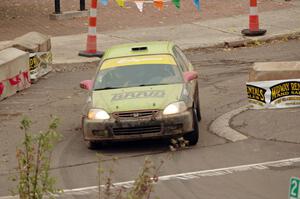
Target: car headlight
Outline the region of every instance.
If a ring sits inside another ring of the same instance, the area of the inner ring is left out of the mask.
[[[110,118],[110,116],[105,110],[101,109],[90,109],[88,113],[88,119],[93,119],[91,120],[97,119],[102,120],[106,120]]]
[[[187,108],[186,104],[182,101],[178,102],[177,102],[170,104],[164,109],[163,114],[163,115],[167,115],[179,113],[183,112],[183,111],[187,110]]]

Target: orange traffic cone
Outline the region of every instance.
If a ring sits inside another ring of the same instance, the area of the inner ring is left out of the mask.
[[[266,30],[264,29],[259,29],[259,19],[257,5],[257,0],[250,0],[250,7],[249,24],[249,29],[246,29],[242,30],[242,34],[246,36],[260,36],[265,34],[266,32]]]
[[[89,23],[87,39],[86,49],[85,51],[81,51],[79,52],[79,56],[92,57],[101,57],[103,56],[103,52],[99,51],[97,51],[97,34],[96,29],[97,11],[97,0],[91,0],[91,4],[89,18]]]

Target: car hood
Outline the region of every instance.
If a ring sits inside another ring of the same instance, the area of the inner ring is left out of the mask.
[[[126,88],[105,90],[93,91],[92,94],[92,106],[95,108],[101,108],[105,110],[110,113],[122,111],[138,110],[149,109],[163,109],[170,103],[178,101],[180,98],[184,84],[171,84],[169,85],[158,85],[152,86],[132,87]]]

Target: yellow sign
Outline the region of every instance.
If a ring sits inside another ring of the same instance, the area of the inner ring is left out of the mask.
[[[149,64],[167,64],[176,65],[176,63],[174,59],[171,55],[152,55],[148,56],[143,56],[127,57],[111,59],[104,61],[105,62],[101,65],[100,70],[102,70],[115,67],[128,66],[132,65]]]

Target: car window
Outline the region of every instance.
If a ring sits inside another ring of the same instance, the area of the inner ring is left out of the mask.
[[[175,48],[181,59],[184,65],[185,68],[186,66],[187,70],[191,71],[192,69],[193,71],[192,65],[185,55],[182,51],[178,46],[175,46]]]
[[[96,77],[95,81],[94,90],[116,88],[131,87],[152,85],[171,84],[180,83],[184,82],[180,71],[176,65],[168,64],[137,64],[133,65],[129,65],[116,67],[112,67],[99,71]]]
[[[184,62],[180,55],[177,51],[176,48],[173,48],[173,52],[176,58],[177,62],[177,63],[181,70],[182,71],[184,72],[188,70],[184,63]]]

